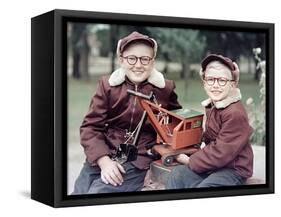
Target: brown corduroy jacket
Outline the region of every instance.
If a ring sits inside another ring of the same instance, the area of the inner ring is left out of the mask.
[[[202,103],[206,108],[206,117],[205,130],[203,137],[206,146],[202,149],[194,154],[190,158],[189,165],[191,169],[198,173],[207,172],[211,172],[223,168],[231,168],[235,170],[237,174],[245,178],[251,177],[253,172],[253,152],[249,140],[252,133],[252,129],[248,120],[247,114],[240,100],[241,97],[239,89],[236,89],[234,95],[230,97],[223,102],[219,102],[215,105],[209,100]]]
[[[95,165],[97,159],[105,155],[112,156],[115,152],[118,145],[125,142],[125,138],[126,130],[133,131],[138,124],[141,118],[143,110],[136,100],[135,96],[129,95],[127,92],[128,89],[138,91],[144,94],[149,95],[152,90],[158,102],[162,107],[170,110],[181,108],[177,100],[177,96],[174,91],[175,87],[175,83],[170,80],[165,80],[161,74],[153,72],[154,79],[150,79],[136,86],[125,77],[122,72],[120,81],[120,74],[113,73],[111,76],[103,76],[98,83],[96,92],[91,101],[89,110],[84,119],[80,129],[81,144],[84,148],[87,159],[92,165]],[[157,135],[147,119],[142,129],[139,140],[137,145],[139,154],[136,160],[132,162],[138,169],[148,169],[151,159],[146,154],[145,144],[154,143]]]

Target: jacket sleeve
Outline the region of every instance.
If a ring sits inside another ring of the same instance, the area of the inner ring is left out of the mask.
[[[168,110],[182,109],[181,108],[183,107],[179,104],[178,100],[178,97],[175,91],[176,85],[175,87],[175,82],[173,81],[171,81],[171,90],[169,100],[168,106]]]
[[[190,156],[189,167],[194,171],[198,173],[206,172],[221,168],[232,162],[248,142],[250,136],[252,132],[252,129],[248,123],[248,119],[246,115],[242,112],[237,110],[237,111],[222,114],[222,126],[220,131],[216,139],[208,144],[204,148]]]
[[[110,150],[105,141],[104,133],[106,126],[106,120],[108,112],[108,100],[103,81],[100,79],[98,83],[96,92],[94,96],[92,97],[89,110],[84,119],[80,128],[80,141],[89,162],[95,164],[97,159],[105,155],[110,155]]]

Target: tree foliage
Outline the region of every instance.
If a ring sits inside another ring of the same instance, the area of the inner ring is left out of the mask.
[[[96,28],[95,32],[97,39],[100,44],[99,49],[100,56],[110,58],[111,66],[111,71],[115,70],[116,47],[119,39],[124,37],[134,31],[154,37],[158,44],[158,50],[157,59],[161,60],[165,63],[164,72],[168,72],[170,70],[174,70],[168,67],[170,62],[178,62],[182,67],[181,74],[181,78],[188,80],[193,75],[190,72],[190,64],[196,63],[200,63],[202,59],[209,53],[221,54],[227,56],[236,61],[242,56],[247,58],[249,62],[253,61],[252,50],[255,47],[259,47],[263,50],[266,50],[265,37],[264,33],[229,31],[195,29],[179,28],[156,27],[125,25],[117,25],[101,24],[107,28]],[[81,48],[84,48],[84,57],[87,52],[87,42],[84,37],[87,33],[87,29],[86,24],[80,23],[76,23],[73,27],[73,32],[71,38],[71,44],[73,48],[73,58],[75,63],[73,66],[73,76],[79,78],[80,74],[77,63],[81,57]],[[257,71],[254,78],[259,81],[259,75]],[[87,24],[94,28],[100,24]],[[265,58],[265,56],[260,57]]]
[[[164,28],[150,28],[151,33],[157,40],[159,47],[160,59],[161,57],[167,62],[171,61],[175,62],[179,62],[182,66],[181,77],[184,78],[189,78],[189,64],[196,62],[200,62],[201,59],[206,46],[206,37],[200,34],[199,30],[186,29]]]

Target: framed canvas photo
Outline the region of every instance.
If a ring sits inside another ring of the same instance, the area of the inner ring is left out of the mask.
[[[32,161],[31,198],[54,207],[124,203],[244,195],[274,193],[274,24],[266,23],[155,16],[64,10],[54,10],[31,19],[32,59]]]

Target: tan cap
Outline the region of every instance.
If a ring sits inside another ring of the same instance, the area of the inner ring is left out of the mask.
[[[201,63],[201,71],[203,74],[201,75],[203,75],[205,71],[208,64],[214,61],[218,61],[223,64],[230,69],[231,73],[233,77],[233,80],[238,81],[239,79],[239,71],[236,67],[234,63],[230,58],[215,54],[211,54],[206,57],[205,58]]]
[[[143,41],[145,42],[153,48],[154,52],[154,57],[156,56],[157,48],[157,44],[155,40],[146,35],[144,35],[138,32],[135,31],[133,32],[127,36],[119,40],[117,47],[117,55],[119,56],[125,49],[130,43],[137,41]]]

